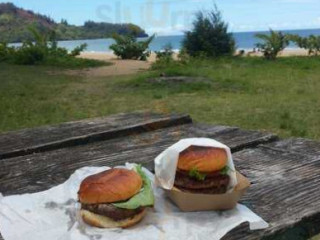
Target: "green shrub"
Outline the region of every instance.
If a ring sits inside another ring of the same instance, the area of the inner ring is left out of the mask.
[[[174,53],[172,49],[172,45],[170,43],[166,45],[162,48],[164,49],[160,51],[155,51],[156,55],[156,59],[158,60],[163,59],[169,59],[167,60],[173,59],[173,55]]]
[[[0,43],[0,62],[6,61],[10,60],[14,52],[14,48],[13,47],[9,47],[7,43]]]
[[[154,38],[154,35],[150,37],[145,41],[137,41],[137,39],[132,35],[124,35],[124,36],[117,34],[113,34],[113,38],[116,42],[117,43],[111,45],[109,49],[113,50],[115,55],[123,59],[125,59],[146,60],[149,55],[150,57],[150,51],[147,50],[150,44]]]
[[[16,50],[13,56],[13,61],[15,64],[28,65],[33,65],[41,62],[44,61],[45,57],[46,54],[44,49],[41,47],[33,45],[25,44],[24,45]]]
[[[13,63],[18,64],[24,65],[45,64],[47,65],[50,64],[57,66],[76,66],[74,67],[85,65],[87,62],[89,66],[94,65],[95,64],[91,62],[78,61],[75,57],[79,55],[87,46],[85,43],[73,49],[69,54],[67,49],[59,47],[58,46],[56,38],[56,33],[53,31],[41,33],[35,28],[30,27],[29,30],[33,36],[34,42],[28,41],[24,42],[22,46],[17,48],[10,48],[5,44],[0,44],[0,61],[9,61],[11,58]],[[101,63],[97,63],[97,65],[101,65]]]
[[[178,60],[183,64],[188,64],[190,62],[191,58],[191,57],[187,52],[185,48],[182,48],[179,52],[178,56]]]
[[[185,37],[183,41],[183,46],[187,52],[191,56],[198,56],[200,55],[210,57],[216,57],[228,55],[233,55],[235,48],[235,41],[232,34],[228,32],[228,24],[223,21],[222,16],[216,6],[208,13],[201,12],[197,12],[196,19],[193,24],[193,30],[186,32]]]
[[[281,31],[277,32],[270,29],[270,34],[256,34],[255,36],[263,41],[261,42],[263,43],[257,43],[256,45],[259,50],[263,53],[265,58],[269,60],[275,60],[280,52],[284,50],[289,44],[289,38],[285,33],[284,35]]]
[[[308,50],[308,54],[311,55],[317,56],[320,52],[320,36],[311,35],[308,37],[301,37],[298,35],[289,35],[289,39],[295,43],[298,47]]]
[[[163,47],[163,50],[155,52],[156,56],[156,61],[153,65],[153,68],[160,68],[169,64],[174,61],[173,56],[174,53],[172,49],[172,45],[170,44],[168,44]]]
[[[86,43],[84,44],[80,44],[82,45],[78,46],[71,51],[70,56],[74,57],[80,55],[80,53],[86,49],[87,48],[87,44]]]

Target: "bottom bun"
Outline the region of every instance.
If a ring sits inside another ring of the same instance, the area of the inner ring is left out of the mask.
[[[118,221],[114,221],[114,220],[108,217],[96,214],[86,210],[80,209],[80,213],[84,221],[85,222],[90,225],[101,228],[126,228],[136,224],[137,223],[144,217],[146,213],[146,209],[143,210],[143,211],[136,215],[130,218]]]

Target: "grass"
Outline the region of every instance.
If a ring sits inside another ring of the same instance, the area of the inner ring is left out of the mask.
[[[283,137],[295,136],[311,138],[320,140],[320,99],[319,95],[320,87],[320,58],[295,57],[297,58],[283,58],[271,63],[259,58],[240,58],[213,60],[196,60],[186,65],[172,63],[168,65],[159,67],[154,70],[134,76],[89,78],[82,76],[69,76],[61,74],[49,75],[53,67],[41,66],[24,66],[0,65],[0,131],[5,131],[73,120],[139,110],[147,110],[167,113],[172,112],[188,113],[197,121],[209,123],[237,126],[248,129],[265,130],[276,133]],[[148,83],[147,79],[158,75],[163,72],[169,75],[203,76],[208,78],[210,82],[202,83],[167,84],[155,83]]]
[[[104,61],[96,60],[92,59],[76,58],[72,57],[56,58],[52,58],[48,57],[43,63],[40,64],[42,65],[52,67],[67,68],[71,69],[80,68],[97,67],[111,65],[112,63]]]
[[[200,84],[177,86],[149,86],[149,91],[157,91],[157,95],[162,95],[170,110],[191,113],[196,120],[216,124],[234,125],[250,129],[263,129],[277,133],[283,137],[296,136],[320,139],[320,99],[319,95],[320,85],[319,72],[320,58],[295,57],[297,58],[284,58],[271,62],[258,58],[225,59],[214,61],[202,60],[194,61],[187,65],[171,64],[158,70],[169,75],[180,75],[203,76],[208,77],[211,81],[211,85],[202,84],[202,90]],[[171,101],[166,99],[170,97]]]

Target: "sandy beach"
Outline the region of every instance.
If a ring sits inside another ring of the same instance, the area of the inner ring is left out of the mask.
[[[308,51],[303,49],[293,49],[287,48],[289,49],[286,49],[279,54],[280,57],[299,56],[306,56],[308,55]],[[252,50],[245,50],[245,55],[243,56],[260,56],[264,55],[262,53],[257,51],[255,52]]]
[[[113,54],[109,52],[84,52],[79,56],[82,58],[94,59],[99,60],[111,62],[113,64],[110,66],[106,66],[97,68],[93,68],[82,70],[69,70],[66,74],[84,75],[96,77],[111,76],[124,75],[128,75],[147,70],[156,59],[155,53],[152,53],[148,60],[149,61],[127,60],[122,60],[118,58]],[[307,51],[302,49],[287,49],[280,54],[281,57],[296,56],[304,56],[308,55]],[[262,52],[254,52],[246,49],[244,56],[262,56]],[[175,53],[173,58],[177,58],[177,53]]]

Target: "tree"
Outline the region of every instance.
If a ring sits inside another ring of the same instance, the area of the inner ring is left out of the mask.
[[[208,57],[217,57],[227,55],[233,55],[235,48],[235,41],[232,34],[228,32],[228,24],[223,21],[221,13],[215,5],[212,10],[207,13],[201,11],[196,14],[196,18],[193,24],[193,29],[185,33],[185,37],[183,41],[183,47],[189,55],[193,56],[204,55]]]
[[[256,34],[255,36],[260,39],[262,40],[262,42],[256,44],[257,48],[262,52],[263,52],[265,58],[269,60],[275,60],[280,52],[286,48],[289,44],[289,39],[287,35],[282,33],[281,31],[277,32],[270,29],[270,34]]]
[[[289,39],[295,43],[295,44],[301,48],[308,50],[308,54],[311,55],[317,56],[320,52],[320,36],[311,35],[308,37],[301,37],[298,35],[289,35]]]
[[[67,26],[69,25],[67,20],[65,19],[61,19],[60,25],[61,24]]]
[[[117,43],[111,45],[109,49],[113,50],[115,55],[120,57],[123,59],[131,59],[142,60],[146,60],[149,55],[150,55],[150,51],[147,50],[149,46],[149,45],[152,41],[154,39],[155,35],[150,36],[146,41],[137,41],[136,37],[131,34],[127,35],[125,35],[113,34],[113,38],[116,42]]]

